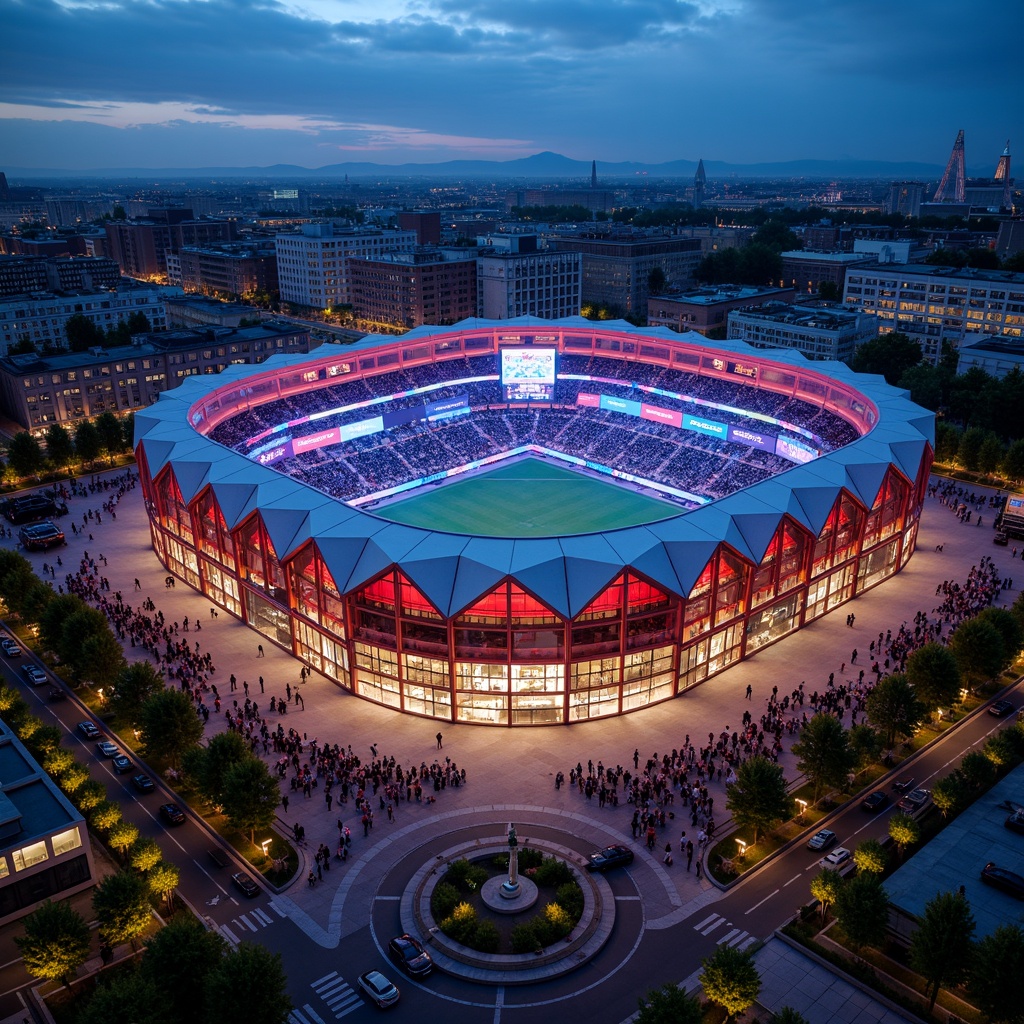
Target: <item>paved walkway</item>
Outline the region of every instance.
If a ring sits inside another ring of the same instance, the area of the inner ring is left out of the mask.
[[[936,604],[935,587],[944,579],[962,580],[983,555],[992,555],[1006,576],[1016,572],[1010,549],[993,546],[991,528],[962,525],[936,499],[927,499],[917,554],[897,577],[673,701],[621,717],[564,726],[505,728],[451,724],[404,715],[353,697],[316,673],[301,689],[305,709],[291,705],[282,723],[320,741],[348,745],[365,760],[372,744],[405,766],[451,757],[467,774],[468,785],[440,792],[434,804],[400,803],[393,824],[382,811],[366,839],[351,803],[327,809],[321,788],[309,800],[287,789],[289,808],[278,812],[283,833],[297,821],[305,827],[309,857],[322,841],[335,850],[339,815],[353,831],[352,855],[345,865],[334,861],[322,884],[306,887],[306,870],[279,900],[315,940],[329,947],[364,924],[374,886],[393,862],[415,855],[423,836],[471,820],[500,834],[509,820],[556,824],[594,847],[630,838],[631,805],[601,808],[567,785],[555,791],[554,776],[580,761],[631,766],[635,747],[643,758],[681,746],[687,733],[698,742],[709,733],[739,727],[742,711],[749,707],[757,719],[774,684],[785,694],[805,679],[808,690],[823,686],[856,647],[866,655],[870,639]],[[173,590],[165,589],[166,572],[153,553],[139,489],[120,502],[116,522],[104,515],[102,525],[91,527],[94,539],[74,536],[61,552],[65,570],[76,568],[84,550],[109,559],[103,574],[135,605],[150,596],[170,621],[201,618],[202,630],[187,635],[212,652],[220,694],[228,697],[228,674],[245,681],[263,709],[269,696],[283,697],[286,683],[299,688],[300,662],[222,610],[212,619],[209,601],[179,580]],[[644,850],[637,857],[637,870],[651,876],[642,883],[648,927],[664,927],[717,898],[717,890],[685,870],[685,858],[676,857],[672,868]],[[688,819],[673,821],[659,841],[677,846],[682,827],[693,835]],[[71,501],[71,515],[79,522],[84,508],[101,506],[104,495]],[[712,787],[719,819],[724,816],[724,789],[718,782]],[[56,557],[51,553],[29,555],[36,568]],[[788,749],[781,759],[789,777],[796,772]],[[206,734],[221,728],[221,721],[212,716]],[[752,705],[743,698],[748,684],[754,688]],[[851,610],[857,616],[853,629],[844,623]],[[443,751],[436,748],[437,729],[443,732]],[[256,679],[266,680],[262,700]]]

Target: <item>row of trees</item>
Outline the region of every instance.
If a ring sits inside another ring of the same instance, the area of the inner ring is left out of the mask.
[[[149,333],[152,329],[151,322],[143,312],[137,310],[105,330],[82,313],[72,314],[65,323],[64,328],[68,348],[73,352],[82,352],[94,347],[107,348],[131,344],[133,334]]]
[[[42,442],[28,431],[16,432],[8,446],[6,467],[0,462],[0,466],[16,478],[36,477],[48,471],[62,473],[74,464],[91,465],[104,456],[112,464],[116,457],[130,450],[133,442],[134,415],[120,418],[109,412],[104,412],[94,420],[83,420],[76,425],[73,432],[58,423],[48,427]]]
[[[287,995],[287,979],[279,955],[258,944],[242,943],[232,950],[216,932],[208,931],[188,914],[179,914],[146,942],[143,956],[132,968],[123,968],[100,984],[76,1018],[77,1024],[107,1024],[115,1020],[145,1021],[149,1024],[174,1024],[186,1020],[207,1024],[280,1024],[294,1007]],[[28,968],[35,976],[68,982],[90,956],[89,924],[67,903],[45,902],[25,920],[25,935],[16,940]],[[101,928],[107,935],[106,907],[116,874],[98,886],[93,902]]]

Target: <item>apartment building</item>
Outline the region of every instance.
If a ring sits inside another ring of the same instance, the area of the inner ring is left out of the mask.
[[[579,315],[581,307],[582,269],[582,254],[570,251],[556,252],[546,250],[534,252],[497,252],[480,255],[477,261],[476,288],[476,308],[478,316],[488,319],[504,319],[526,315],[546,319]]]
[[[747,342],[757,348],[778,348],[795,349],[811,359],[849,361],[858,345],[878,336],[878,320],[875,316],[838,306],[822,304],[804,305],[781,302],[770,302],[733,310],[728,313],[727,339]]]

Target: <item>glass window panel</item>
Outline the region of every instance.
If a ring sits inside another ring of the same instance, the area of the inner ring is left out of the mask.
[[[59,856],[82,846],[81,836],[78,827],[74,827],[64,831],[53,835],[51,842],[53,847],[54,856]]]

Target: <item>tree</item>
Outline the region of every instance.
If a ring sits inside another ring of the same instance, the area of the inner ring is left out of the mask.
[[[222,805],[226,816],[237,831],[249,833],[250,842],[255,842],[255,829],[269,829],[275,818],[276,808],[280,801],[280,792],[277,780],[272,776],[265,762],[255,756],[250,756],[229,768],[223,781]]]
[[[140,311],[137,311],[130,314],[126,321],[126,325],[128,330],[131,335],[150,332],[153,329],[150,321],[146,314]]]
[[[106,789],[101,781],[89,780],[73,794],[75,806],[86,816],[97,807],[106,800]]]
[[[186,768],[202,796],[213,806],[222,805],[225,789],[225,779],[231,768],[252,756],[248,744],[239,733],[232,731],[218,733],[211,738],[205,748],[198,747],[189,752]]]
[[[102,329],[82,313],[75,313],[65,321],[64,330],[68,346],[72,352],[82,352],[90,348],[104,345],[105,337]]]
[[[1006,664],[1005,646],[999,630],[993,623],[976,616],[961,623],[949,637],[948,645],[963,675],[970,685],[976,686],[996,676]]]
[[[93,809],[91,820],[92,826],[101,832],[106,832],[123,819],[120,805],[107,799],[102,799]]]
[[[990,759],[981,751],[969,751],[961,760],[959,771],[967,788],[971,790],[985,789],[993,780],[995,772],[995,767]]]
[[[174,864],[160,859],[146,874],[146,883],[151,894],[164,900],[170,910],[174,891],[180,883],[180,872]]]
[[[660,295],[667,284],[667,280],[664,271],[661,267],[655,267],[648,273],[647,280],[648,290],[650,295]]]
[[[207,1019],[203,997],[206,978],[224,956],[225,942],[216,932],[208,931],[192,915],[177,915],[145,943],[145,953],[141,962],[141,972],[159,986],[173,1012],[172,1019],[178,1021],[190,1019],[202,1021]]]
[[[978,470],[980,465],[981,449],[987,433],[978,427],[973,427],[963,432],[957,452],[957,461],[966,469],[973,472]]]
[[[907,739],[913,735],[923,716],[923,707],[917,699],[912,688],[903,674],[893,674],[879,680],[866,699],[866,710],[869,721],[883,733],[887,749],[894,748],[897,739]]]
[[[76,1018],[76,1024],[118,1024],[144,1021],[148,1024],[173,1024],[186,1019],[195,1019],[194,1013],[188,1018],[175,1016],[169,1011],[166,996],[154,979],[139,972],[124,971],[103,979]]]
[[[987,431],[978,455],[978,468],[981,473],[987,475],[993,474],[1002,461],[1005,453],[1005,448],[997,435],[992,431]]]
[[[128,851],[136,842],[140,835],[138,827],[134,823],[122,820],[109,829],[107,840],[110,846],[124,858]]]
[[[96,418],[95,424],[101,449],[107,456],[109,461],[112,465],[116,456],[125,450],[124,435],[120,421],[112,412],[106,411]]]
[[[869,872],[856,875],[844,884],[838,895],[836,903],[836,914],[844,933],[855,952],[868,945],[877,946],[885,939],[888,916],[888,897],[878,875]]]
[[[1004,455],[1001,470],[1007,478],[1014,481],[1024,480],[1024,439],[1017,439],[1009,446]]]
[[[44,458],[40,442],[28,432],[22,431],[14,435],[8,447],[7,456],[7,463],[14,475],[20,478],[38,475],[43,470]]]
[[[990,607],[984,609],[975,616],[975,620],[990,624],[996,628],[1003,642],[1003,652],[1004,658],[1002,667],[1006,667],[1016,658],[1024,644],[1024,627],[1019,620],[1008,608]]]
[[[857,372],[881,374],[889,384],[896,386],[906,371],[920,363],[922,358],[922,351],[919,343],[910,339],[905,333],[893,332],[870,340],[858,346],[849,362],[850,367]]]
[[[820,902],[822,922],[824,922],[828,908],[834,905],[843,886],[843,879],[838,871],[828,868],[823,868],[810,882],[810,892],[813,898]]]
[[[771,1024],[809,1024],[805,1017],[790,1006],[784,1006],[771,1017]]]
[[[104,628],[81,640],[79,651],[75,661],[78,678],[90,681],[99,687],[106,687],[112,684],[124,663],[124,652],[117,639],[105,622]]]
[[[878,759],[881,753],[882,742],[880,736],[871,726],[864,724],[852,725],[847,732],[849,744],[856,760],[857,768],[864,768]]]
[[[884,873],[888,859],[885,849],[876,839],[868,839],[859,844],[853,853],[853,859],[858,871],[863,873],[880,874]]]
[[[189,696],[181,690],[165,689],[149,698],[142,707],[140,722],[143,742],[148,753],[152,756],[166,759],[177,769],[181,757],[187,750],[198,743],[203,734],[203,725],[196,712]]]
[[[117,718],[132,727],[137,727],[141,719],[142,708],[146,701],[164,688],[163,680],[149,661],[139,661],[123,667],[118,673],[107,695],[107,705]]]
[[[158,843],[152,838],[139,836],[132,845],[128,853],[128,861],[131,867],[144,874],[152,869],[161,860],[162,852]]]
[[[929,712],[941,707],[949,708],[958,703],[961,689],[961,674],[955,657],[948,648],[935,642],[930,642],[914,651],[908,656],[906,664],[906,678],[913,687],[915,696]]]
[[[820,281],[818,285],[818,298],[824,301],[831,302],[842,302],[842,292],[838,285],[834,282],[828,281]]]
[[[966,788],[962,774],[958,771],[953,771],[948,775],[938,780],[933,784],[931,792],[931,800],[945,819],[961,805],[966,795]]]
[[[725,1009],[730,1021],[754,1003],[761,989],[761,982],[751,955],[728,945],[720,945],[713,955],[701,961],[703,969],[699,978],[705,994],[709,1000]]]
[[[813,716],[804,729],[800,739],[792,748],[797,758],[797,767],[814,784],[814,803],[818,802],[822,790],[839,789],[847,785],[848,778],[856,763],[856,756],[850,748],[848,736],[839,719],[832,715],[820,713]]]
[[[971,958],[970,953],[975,927],[975,922],[966,897],[957,892],[937,893],[925,906],[923,919],[911,939],[910,954],[912,966],[927,980],[930,991],[929,1012],[933,1009],[941,985],[957,986],[968,976]]]
[[[897,847],[901,860],[906,848],[920,840],[920,827],[915,818],[903,813],[896,813],[891,815],[888,824],[888,832],[889,836]]]
[[[727,788],[726,805],[739,828],[752,828],[755,843],[761,832],[769,828],[777,821],[792,816],[793,800],[789,794],[781,766],[762,756],[755,756],[742,763],[737,772],[737,781]]]
[[[987,1019],[996,1024],[1021,1024],[1024,1020],[1024,1008],[1015,984],[1008,984],[1007,979],[1020,979],[1024,973],[1024,932],[1018,924],[999,925],[993,932],[979,940],[974,947],[971,963],[969,990],[974,1003]]]
[[[88,464],[94,463],[98,458],[102,449],[99,432],[94,424],[86,419],[77,424],[75,431],[75,448],[79,458],[83,463]]]
[[[701,1005],[697,999],[689,995],[679,985],[666,985],[661,988],[648,991],[645,997],[639,998],[639,1012],[634,1019],[635,1024],[701,1024],[703,1017]]]
[[[263,946],[243,942],[233,951],[221,959],[207,977],[204,989],[208,1020],[224,1024],[278,1024],[286,1018],[293,1008],[287,993],[287,979],[281,963],[280,954],[272,953]]]
[[[103,879],[95,889],[92,899],[93,908],[98,920],[100,932],[104,940],[111,946],[131,941],[133,948],[137,948],[137,940],[149,925],[152,917],[147,884],[141,876],[129,871],[120,871]]]
[[[45,435],[46,455],[55,468],[59,470],[64,468],[74,461],[75,453],[73,441],[67,429],[60,424],[52,424],[47,430]]]
[[[85,919],[66,902],[57,903],[47,900],[24,919],[24,934],[14,939],[22,955],[27,970],[33,977],[60,982],[68,987],[71,979],[88,958],[90,950],[90,931]]]

